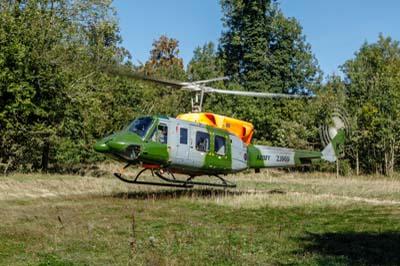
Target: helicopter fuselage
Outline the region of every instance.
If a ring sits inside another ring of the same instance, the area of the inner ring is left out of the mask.
[[[289,167],[304,164],[309,164],[322,158],[321,151],[299,151],[291,149],[272,147],[251,144],[247,145],[239,138],[226,130],[194,122],[163,116],[139,117],[122,131],[107,137],[96,143],[94,147],[96,151],[104,153],[115,159],[132,164],[136,164],[146,168],[163,169],[192,176],[203,175],[213,175],[234,173],[252,168],[257,169],[269,167]]]

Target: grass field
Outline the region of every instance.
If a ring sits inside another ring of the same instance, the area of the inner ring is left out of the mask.
[[[14,175],[0,178],[0,265],[38,265],[42,266],[105,265],[400,265],[400,178],[366,177],[339,177],[320,173],[308,174],[265,171],[260,174],[250,173],[227,177],[239,186],[230,190],[199,188],[187,190],[128,185],[110,176],[98,177],[51,175]]]

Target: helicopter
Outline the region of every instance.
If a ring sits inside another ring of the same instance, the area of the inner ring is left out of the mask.
[[[237,119],[212,113],[202,112],[202,105],[205,94],[216,93],[243,96],[271,98],[300,98],[305,96],[287,94],[224,90],[203,85],[209,82],[228,79],[226,77],[190,82],[171,81],[142,75],[128,71],[119,70],[117,74],[150,81],[194,92],[195,96],[192,100],[192,112],[179,115],[175,118],[161,115],[145,116],[137,118],[122,130],[100,140],[94,146],[94,150],[126,164],[121,171],[113,174],[119,179],[130,184],[150,185],[189,188],[197,185],[230,188],[237,186],[222,176],[252,169],[258,174],[262,168],[283,168],[315,164],[323,160],[334,163],[342,150],[346,135],[346,118],[339,112],[332,113],[332,126],[321,126],[321,137],[325,147],[322,151],[299,150],[261,145],[256,145],[251,143],[254,128],[251,123]],[[123,175],[122,170],[130,166],[138,166],[142,168],[136,176],[128,177]],[[144,179],[139,179],[145,171],[151,171],[152,176],[157,176],[160,180],[156,182]],[[202,176],[216,177],[217,181],[213,182],[198,179]],[[177,178],[176,174],[186,175],[187,179]]]

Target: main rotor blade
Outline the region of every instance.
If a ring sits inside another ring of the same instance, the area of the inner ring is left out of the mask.
[[[115,75],[119,75],[129,77],[136,79],[139,79],[151,81],[166,85],[171,86],[178,88],[182,88],[191,84],[187,82],[174,81],[161,79],[158,78],[140,74],[133,72],[129,70],[118,68],[120,69],[112,69],[106,70],[110,73]]]
[[[192,90],[197,91],[201,91],[201,87],[198,85],[211,82],[215,81],[226,80],[230,79],[228,78],[230,77],[221,77],[205,80],[196,81],[192,82],[186,82],[162,79],[151,76],[141,74],[133,72],[130,70],[125,69],[121,68],[115,68],[111,69],[107,69],[108,72],[115,75],[118,75],[130,77],[135,79],[139,79],[151,81],[166,85],[184,89]]]
[[[205,93],[216,93],[232,95],[243,96],[255,97],[270,98],[311,98],[315,96],[293,94],[273,93],[254,92],[246,91],[239,91],[216,89],[212,87],[204,86],[200,84],[216,81],[229,79],[229,77],[221,77],[205,80],[190,82],[185,82],[169,80],[166,80],[154,77],[136,73],[126,69],[119,68],[117,69],[107,69],[112,74],[120,75],[138,79],[146,80],[166,85],[185,90],[189,90],[199,92],[203,91]]]
[[[182,88],[189,85],[191,84],[187,82],[174,81],[170,80],[165,80],[149,76],[137,74],[131,74],[131,78],[132,77],[139,79],[151,81],[166,85],[178,88]]]
[[[231,79],[227,76],[223,76],[225,77],[220,77],[211,79],[203,80],[191,82],[193,84],[202,84],[211,82],[216,81],[227,80]]]
[[[293,94],[271,93],[254,92],[246,91],[237,91],[227,90],[215,89],[211,87],[203,87],[207,93],[210,92],[223,94],[227,94],[241,96],[257,97],[266,98],[309,98],[314,96],[301,95]]]

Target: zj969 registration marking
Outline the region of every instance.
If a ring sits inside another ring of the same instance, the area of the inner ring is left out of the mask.
[[[290,162],[290,157],[288,156],[280,155],[276,155],[276,161],[279,162]]]

